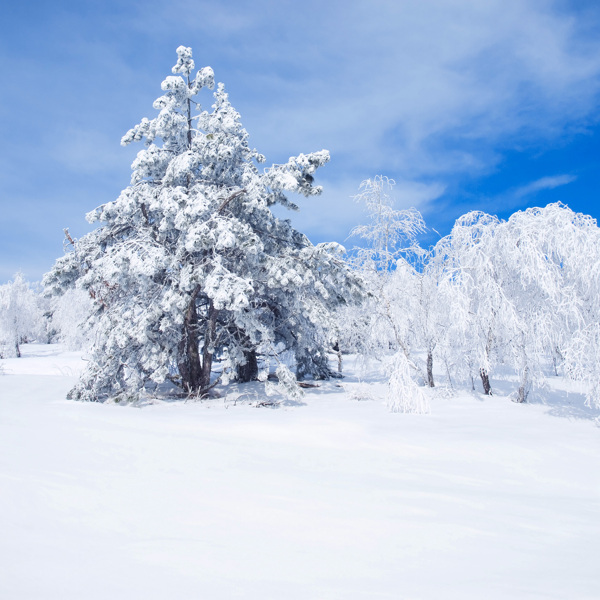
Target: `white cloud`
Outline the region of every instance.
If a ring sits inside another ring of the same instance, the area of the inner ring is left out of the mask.
[[[407,180],[438,179],[485,174],[499,165],[503,148],[546,141],[570,128],[584,127],[598,117],[597,104],[600,87],[600,40],[589,25],[600,13],[583,14],[568,9],[558,0],[485,0],[405,0],[364,2],[360,0],[292,3],[269,0],[216,2],[212,0],[173,0],[169,4],[148,0],[133,18],[122,24],[135,37],[159,38],[161,57],[175,38],[171,55],[159,58],[168,68],[175,59],[174,47],[180,43],[193,46],[197,66],[212,64],[218,80],[224,80],[251,136],[251,142],[271,160],[280,161],[295,153],[328,148],[332,155],[332,168],[340,179],[361,170]],[[157,71],[158,48],[154,42],[129,65],[133,81],[145,80]],[[124,54],[109,53],[116,64],[124,61]],[[135,113],[130,120],[135,123],[142,115]],[[210,106],[210,97],[204,96],[203,105]]]
[[[557,188],[571,183],[577,180],[576,176],[568,174],[558,174],[560,175],[547,176],[537,179],[521,186],[509,188],[499,194],[487,197],[478,198],[478,209],[495,214],[524,208],[528,203],[532,201],[531,197],[540,192]],[[472,209],[472,207],[462,206],[463,212]]]
[[[576,180],[578,177],[566,174],[565,174],[563,175],[548,176],[536,180],[515,190],[514,194],[518,199],[538,192],[543,190],[552,189],[569,184]]]
[[[360,0],[291,3],[268,0],[226,2],[174,0],[167,6],[157,1],[152,10],[144,13],[155,22],[175,23],[184,43],[194,48],[197,65],[212,64],[218,79],[224,81],[249,133],[251,142],[271,161],[281,162],[294,154],[328,148],[333,160],[324,172],[325,193],[292,218],[294,225],[316,239],[342,239],[363,216],[349,199],[362,179],[381,173],[399,180],[398,191],[426,215],[436,199],[439,214],[444,188],[460,186],[460,180],[489,174],[501,165],[506,148],[546,147],[559,137],[596,122],[600,89],[600,40],[591,26],[600,13],[577,13],[558,0],[485,0],[405,0],[364,2]],[[536,190],[532,189],[512,198],[511,203]],[[149,23],[142,18],[139,24],[141,31]],[[328,186],[329,177],[337,183]]]

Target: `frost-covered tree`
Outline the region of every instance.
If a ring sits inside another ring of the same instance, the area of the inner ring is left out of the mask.
[[[528,390],[535,381],[542,378],[545,366],[550,359],[553,363],[566,357],[566,375],[588,383],[588,399],[599,404],[598,385],[600,370],[597,348],[597,330],[600,319],[600,230],[592,217],[574,212],[559,202],[541,208],[532,208],[513,214],[499,231],[498,244],[503,250],[504,263],[513,265],[515,273],[506,292],[519,318],[519,326],[510,346],[516,368],[522,377],[516,399],[525,401]]]
[[[38,297],[24,277],[22,273],[16,273],[12,281],[0,286],[0,355],[21,357],[20,345],[38,336],[42,330],[42,312],[39,305]]]
[[[403,257],[418,248],[415,241],[417,235],[425,231],[425,224],[421,214],[414,208],[403,209],[399,210],[395,208],[394,188],[396,184],[394,180],[382,175],[378,175],[371,179],[364,180],[359,187],[359,193],[354,197],[355,201],[364,205],[367,211],[369,222],[365,225],[359,225],[352,230],[351,235],[362,239],[365,244],[356,250],[357,262],[362,266],[378,272],[388,272],[395,269],[397,259]]]
[[[146,146],[133,162],[131,183],[114,202],[106,203],[88,215],[88,221],[102,223],[99,228],[76,241],[45,278],[46,287],[57,294],[71,284],[86,290],[95,302],[89,325],[97,328],[96,341],[90,365],[71,396],[97,401],[109,397],[134,397],[151,382],[172,381],[189,393],[206,394],[213,384],[211,377],[215,356],[221,359],[223,379],[266,377],[258,372],[258,355],[276,356],[285,349],[295,357],[297,376],[327,377],[329,373],[325,349],[331,310],[358,292],[357,282],[341,258],[342,248],[336,244],[312,245],[307,238],[271,212],[273,204],[296,208],[284,194],[291,192],[311,196],[320,194],[322,188],[313,186],[314,171],[330,159],[327,150],[290,158],[287,163],[258,170],[265,158],[248,145],[248,136],[221,83],[217,86],[212,111],[202,110],[196,99],[202,88],[213,88],[213,72],[208,66],[195,72],[191,49],[179,46],[177,63],[162,84],[164,94],[153,103],[158,116],[143,120],[123,137],[122,145],[145,140]],[[294,382],[284,362],[277,366],[280,381]]]
[[[414,235],[422,225],[419,214],[394,210],[392,200],[393,181],[381,177],[362,183],[359,199],[365,200],[370,212],[370,224],[354,229],[368,243],[357,251],[355,262],[369,286],[370,295],[360,308],[352,307],[343,312],[346,346],[387,363],[392,410],[414,411],[423,405],[411,384],[416,379],[434,387],[433,368],[434,356],[441,360],[451,385],[452,379],[469,381],[475,390],[475,378],[480,378],[484,394],[492,394],[492,376],[512,371],[519,379],[512,398],[517,402],[526,402],[531,390],[543,384],[549,371],[586,383],[589,402],[600,406],[600,302],[600,230],[592,217],[575,213],[561,203],[516,212],[506,221],[475,210],[458,218],[450,234],[425,253],[414,241]]]
[[[368,224],[355,227],[350,235],[361,239],[363,245],[354,249],[353,263],[367,284],[371,296],[362,307],[362,317],[350,318],[349,322],[359,326],[357,341],[365,354],[387,354],[390,348],[402,351],[411,365],[415,366],[410,355],[413,332],[411,317],[412,311],[408,309],[407,302],[413,301],[417,291],[414,287],[416,283],[413,259],[422,253],[416,241],[416,235],[426,229],[421,214],[413,208],[399,210],[395,208],[394,187],[396,181],[382,175],[361,182],[355,201],[365,205],[368,215]]]
[[[592,398],[596,373],[600,372],[595,350],[595,329],[600,317],[597,299],[600,293],[600,231],[591,217],[575,213],[561,203],[516,212],[506,222],[480,212],[471,212],[458,219],[450,235],[439,242],[435,252],[444,257],[445,286],[449,289],[447,305],[452,318],[451,334],[445,338],[446,352],[462,357],[462,367],[466,367],[470,376],[479,373],[485,394],[491,393],[490,375],[500,363],[513,369],[520,379],[514,400],[524,402],[534,384],[542,382],[549,362],[557,369],[557,360],[564,361],[567,375],[589,382]]]
[[[450,303],[455,320],[452,330],[453,335],[451,342],[454,353],[458,350],[462,358],[462,363],[457,364],[457,374],[467,372],[471,382],[476,375],[481,378],[483,390],[486,395],[491,393],[490,373],[498,356],[497,351],[502,332],[502,326],[511,321],[510,306],[505,299],[500,270],[504,268],[497,259],[495,243],[496,230],[500,223],[496,217],[477,211],[473,211],[457,219],[450,235],[438,242],[433,253],[444,258],[445,264],[444,269],[446,277],[445,287],[452,292]]]
[[[370,293],[358,311],[352,307],[342,312],[341,319],[345,324],[347,344],[360,352],[363,356],[374,357],[384,362],[389,375],[388,404],[393,411],[424,412],[428,410],[423,394],[417,387],[415,380],[425,380],[424,372],[412,353],[412,349],[418,337],[416,325],[424,299],[421,275],[414,265],[423,258],[423,252],[416,242],[416,235],[426,229],[421,215],[415,208],[396,210],[393,189],[396,183],[383,175],[361,182],[358,195],[354,198],[366,206],[370,223],[354,228],[351,235],[361,238],[364,245],[354,250],[354,266],[361,273]]]
[[[439,354],[445,365],[449,379],[448,355],[444,353],[444,342],[453,325],[453,316],[450,308],[452,304],[454,292],[454,286],[447,280],[446,273],[445,254],[439,251],[439,246],[421,254],[419,263],[413,274],[415,293],[413,293],[412,312],[413,326],[417,346],[424,350],[426,358],[425,370],[426,374],[426,382],[429,387],[434,387],[433,367],[435,354]]]

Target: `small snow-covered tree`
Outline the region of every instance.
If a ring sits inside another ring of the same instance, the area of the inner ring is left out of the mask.
[[[356,250],[357,260],[363,267],[367,267],[378,272],[389,272],[395,268],[397,260],[416,248],[415,236],[425,231],[425,224],[421,214],[415,208],[411,208],[399,210],[395,208],[394,188],[396,184],[394,180],[382,175],[378,175],[371,179],[364,180],[359,187],[359,193],[354,197],[355,201],[365,205],[368,215],[369,223],[355,227],[350,235],[364,240],[365,245]]]
[[[451,384],[448,362],[449,358],[448,354],[444,353],[444,343],[454,323],[454,316],[451,309],[454,295],[454,287],[447,277],[445,260],[446,256],[444,252],[440,252],[440,247],[437,246],[421,254],[420,268],[415,270],[416,288],[415,302],[413,304],[413,315],[416,344],[425,351],[426,359],[426,382],[429,387],[434,387],[433,365],[434,367],[434,353],[441,357],[446,368],[449,383]]]
[[[222,84],[218,84],[212,111],[202,110],[196,98],[203,87],[213,88],[213,71],[208,67],[196,71],[190,48],[178,47],[178,62],[162,84],[164,94],[153,103],[159,116],[143,120],[123,137],[122,144],[146,140],[146,146],[133,162],[131,183],[114,202],[106,203],[88,215],[89,221],[102,223],[99,228],[75,241],[71,250],[44,279],[47,289],[59,293],[71,284],[86,290],[95,302],[89,326],[97,327],[96,343],[89,366],[71,397],[94,400],[110,397],[135,397],[148,383],[170,380],[190,393],[206,394],[210,388],[214,357],[221,358],[224,379],[236,376],[244,380],[258,375],[257,355],[275,355],[285,348],[295,357],[297,376],[327,377],[329,372],[325,350],[331,310],[359,292],[358,282],[341,258],[342,247],[336,244],[312,245],[307,238],[270,212],[274,204],[297,208],[285,195],[286,191],[311,196],[320,194],[322,188],[313,186],[314,172],[330,159],[327,150],[290,158],[288,162],[260,171],[257,166],[266,159],[248,145],[248,135]],[[292,381],[285,364],[278,365],[280,381]]]
[[[9,283],[0,286],[0,355],[21,357],[20,345],[25,342],[30,341],[40,334],[42,330],[42,312],[39,305],[37,296],[25,279],[22,273],[17,273]]]
[[[410,347],[412,339],[412,333],[409,310],[405,310],[407,298],[413,298],[416,292],[412,289],[415,271],[413,264],[408,261],[421,252],[416,242],[416,235],[426,229],[421,214],[413,208],[399,210],[395,208],[394,187],[396,182],[382,174],[361,183],[355,200],[364,204],[367,210],[369,223],[355,227],[350,236],[361,238],[363,246],[355,248],[353,262],[355,267],[362,275],[370,292],[370,299],[361,308],[363,319],[353,319],[354,324],[362,323],[360,335],[365,354],[388,354],[390,348],[402,351],[411,365]]]
[[[406,376],[407,367],[417,379],[425,379],[423,371],[412,355],[412,347],[417,339],[416,320],[424,299],[421,273],[415,268],[415,264],[422,259],[423,252],[416,242],[416,235],[426,229],[421,214],[414,208],[399,210],[394,207],[394,181],[384,176],[377,176],[361,183],[356,200],[365,204],[368,212],[369,223],[354,228],[351,235],[362,238],[364,246],[354,249],[354,266],[361,274],[369,290],[369,295],[358,310],[351,308],[341,314],[348,331],[346,338],[366,357],[372,356],[385,361],[390,378],[388,403],[392,409],[410,412],[426,412],[426,405],[420,401],[415,404],[408,400],[412,393],[415,399],[422,396],[411,376]]]

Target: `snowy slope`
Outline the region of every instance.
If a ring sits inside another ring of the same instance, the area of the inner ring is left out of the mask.
[[[0,598],[15,599],[311,599],[394,599],[599,598],[600,583],[600,432],[593,412],[581,409],[582,397],[558,389],[547,398],[572,405],[515,404],[500,396],[489,398],[467,393],[449,398],[432,395],[430,416],[390,414],[381,400],[355,401],[332,381],[308,392],[303,404],[260,409],[252,405],[254,391],[234,404],[234,395],[205,402],[164,402],[139,408],[71,402],[64,399],[82,364],[78,354],[61,351],[61,347],[28,345],[22,359],[3,360],[0,389]]]

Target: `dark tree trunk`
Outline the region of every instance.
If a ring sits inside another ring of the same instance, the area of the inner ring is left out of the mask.
[[[428,386],[432,388],[436,386],[435,385],[433,375],[433,360],[432,351],[428,349],[427,358],[427,380]]]
[[[20,346],[19,345],[18,341],[15,341],[15,350],[16,356],[17,358],[21,358]]]
[[[343,375],[343,357],[341,349],[339,348],[339,344],[336,352],[337,356],[338,364],[338,374],[341,378]]]
[[[236,377],[238,381],[243,383],[252,381],[257,379],[258,375],[258,366],[256,350],[244,351],[244,356],[246,361],[244,365],[239,365],[236,370]]]
[[[200,395],[204,395],[210,389],[210,378],[212,370],[212,366],[214,351],[214,345],[216,337],[216,327],[218,314],[218,310],[214,308],[212,300],[209,301],[208,317],[205,337],[203,349],[201,379],[199,389]]]
[[[527,366],[526,366],[523,371],[521,379],[521,383],[519,389],[518,388],[517,401],[519,403],[526,403],[529,392],[530,387],[529,374],[529,370]]]
[[[189,393],[197,392],[201,389],[202,375],[202,366],[200,362],[198,327],[198,318],[196,306],[196,300],[200,289],[198,286],[194,291],[191,298],[185,315],[182,336],[179,346],[179,358],[178,367],[182,382],[183,388]]]
[[[491,384],[490,386],[489,375],[486,369],[480,367],[480,374],[485,395],[492,395]],[[490,327],[488,331],[487,340],[485,350],[486,361],[488,365],[490,361],[490,355],[492,348],[493,343],[493,339],[492,328]]]
[[[491,385],[490,384],[488,372],[484,368],[480,368],[480,375],[482,382],[484,393],[486,395],[492,395]]]

